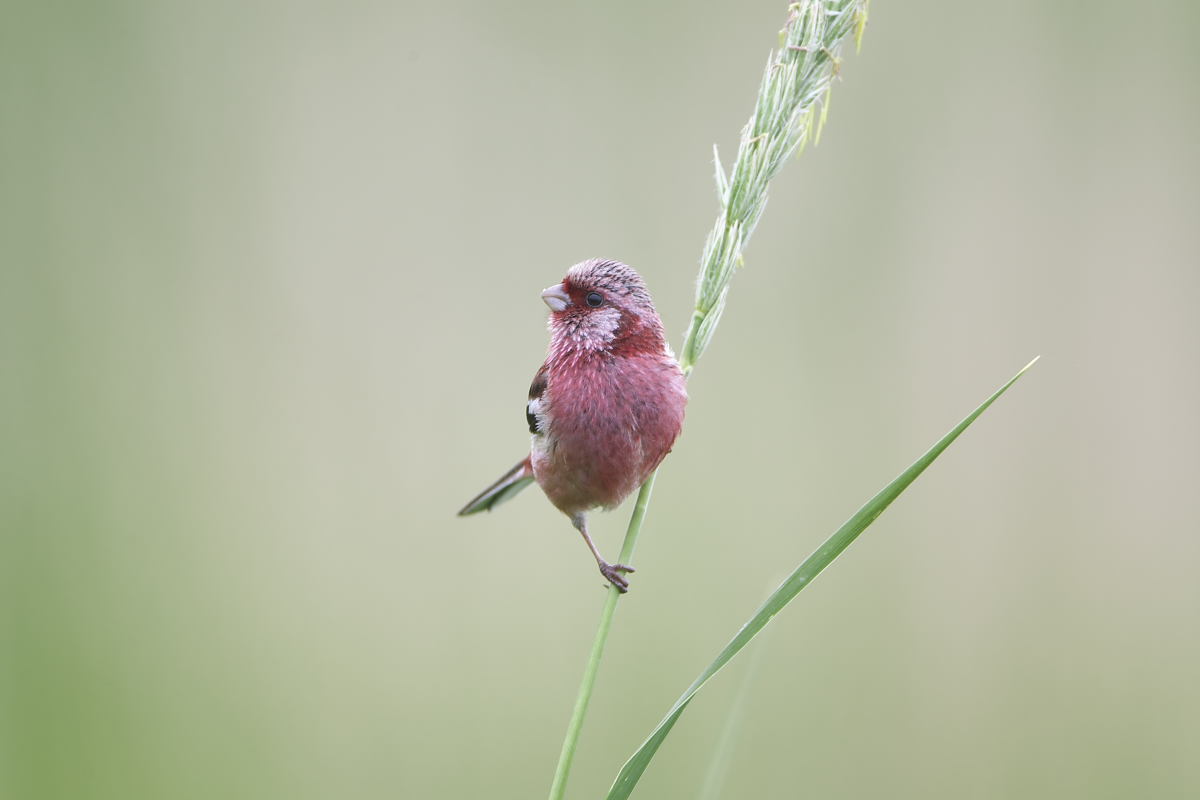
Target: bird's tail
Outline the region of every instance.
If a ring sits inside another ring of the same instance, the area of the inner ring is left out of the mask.
[[[498,480],[470,501],[458,512],[459,516],[474,514],[485,510],[490,511],[494,507],[509,499],[534,481],[533,471],[530,458],[526,457]]]

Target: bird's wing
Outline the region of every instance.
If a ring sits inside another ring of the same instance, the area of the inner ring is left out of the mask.
[[[543,398],[548,384],[548,367],[544,364],[536,374],[530,386],[526,410],[526,418],[531,434],[545,433],[546,421]]]

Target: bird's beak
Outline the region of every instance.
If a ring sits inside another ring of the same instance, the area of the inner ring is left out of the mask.
[[[570,303],[570,298],[565,288],[561,283],[547,288],[541,292],[541,296],[544,302],[555,312],[563,311]]]

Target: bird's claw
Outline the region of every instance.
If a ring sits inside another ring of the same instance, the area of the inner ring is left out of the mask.
[[[599,571],[606,580],[622,594],[628,592],[629,584],[623,573],[631,573],[635,572],[635,568],[621,564],[610,564],[606,562],[600,562],[599,567]]]

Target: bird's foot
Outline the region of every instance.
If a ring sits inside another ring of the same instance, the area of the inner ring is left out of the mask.
[[[604,561],[599,561],[599,571],[611,585],[615,587],[622,594],[628,591],[629,585],[628,581],[623,573],[631,573],[636,572],[634,568],[626,565],[618,564],[610,564]]]

